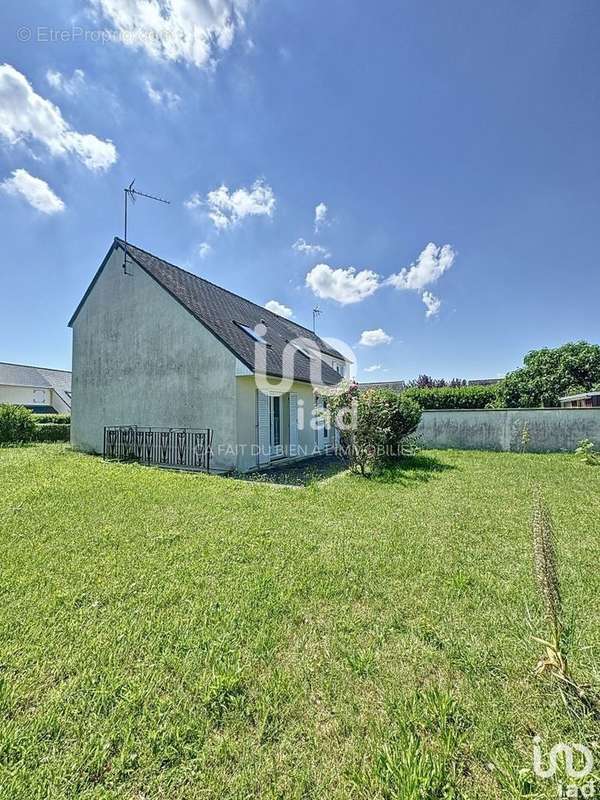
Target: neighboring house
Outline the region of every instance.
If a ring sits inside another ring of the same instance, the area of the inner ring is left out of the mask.
[[[583,393],[576,394],[559,398],[560,405],[564,408],[579,408],[600,407],[600,391],[592,391]]]
[[[359,390],[364,391],[371,389],[388,389],[392,391],[401,392],[410,387],[403,381],[383,381],[381,382],[365,382],[359,384]],[[469,380],[467,383],[468,386],[485,386],[494,385],[500,382],[500,379],[495,378],[493,379],[489,379]]]
[[[407,387],[404,381],[385,381],[381,382],[363,382],[358,385],[359,391],[366,391],[372,389],[387,389],[391,391],[400,392],[404,391]]]
[[[0,362],[0,404],[22,405],[37,413],[70,413],[71,405],[71,372],[31,366]]]
[[[124,269],[125,242],[116,238],[69,323],[73,330],[73,400],[71,438],[74,448],[99,453],[103,451],[104,426],[131,425],[158,428],[209,428],[213,433],[212,469],[246,471],[275,461],[304,457],[327,449],[332,433],[322,426],[310,426],[313,410],[324,401],[314,394],[310,369],[320,368],[319,386],[335,386],[349,368],[343,356],[311,331],[128,243],[126,273]],[[292,385],[284,391],[276,387],[262,392],[257,389],[256,374],[261,372],[260,358],[266,359],[266,373],[275,378],[283,376],[284,352],[293,352]],[[255,326],[263,326],[257,336]]]
[[[503,379],[499,378],[491,378],[489,379],[476,379],[468,380],[467,383],[468,386],[489,386],[498,384]]]

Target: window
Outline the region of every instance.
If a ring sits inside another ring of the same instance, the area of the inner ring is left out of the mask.
[[[308,359],[310,360],[312,356],[306,350],[294,343],[292,343],[292,344],[296,351],[300,353]]]
[[[271,430],[271,446],[274,448],[278,448],[281,444],[281,398],[278,396],[271,396],[271,417],[272,421]]]
[[[235,324],[245,332],[249,336],[255,341],[263,344],[267,345],[266,340],[262,336],[257,333],[255,329],[241,323],[237,322]],[[262,325],[265,330],[266,334],[266,326]]]

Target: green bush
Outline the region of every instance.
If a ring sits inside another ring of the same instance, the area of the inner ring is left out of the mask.
[[[399,393],[384,389],[373,389],[360,393],[356,383],[340,385],[337,393],[328,399],[327,413],[330,422],[339,432],[343,455],[347,457],[353,469],[357,467],[363,475],[367,468],[373,468],[392,458],[396,458],[404,454],[403,443],[417,429],[421,416],[421,409],[415,401],[404,393]]]
[[[35,426],[34,440],[37,442],[70,442],[70,424],[39,424]]]
[[[0,443],[5,444],[9,443],[13,444],[17,444],[29,442],[33,439],[35,432],[35,424],[32,417],[31,411],[21,406],[4,404],[0,406]]]
[[[439,388],[409,388],[403,392],[402,396],[416,401],[423,410],[482,409],[492,406],[496,403],[498,395],[497,385],[487,386],[445,387]]]
[[[69,425],[71,420],[70,418],[70,414],[32,414],[35,423],[39,425],[42,424],[64,424]]]

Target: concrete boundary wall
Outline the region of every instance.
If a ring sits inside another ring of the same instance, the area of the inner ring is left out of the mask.
[[[544,409],[466,410],[440,410],[424,411],[417,432],[422,438],[423,447],[431,448],[474,449],[504,451],[519,451],[522,447],[522,437],[524,428],[528,430],[529,440],[527,450],[531,452],[550,452],[573,451],[582,439],[590,439],[600,448],[600,408],[574,409],[549,408]]]

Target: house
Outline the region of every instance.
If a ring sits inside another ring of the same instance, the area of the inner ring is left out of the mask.
[[[366,391],[372,389],[385,389],[396,392],[401,392],[407,389],[405,381],[398,381],[366,382],[361,382],[358,387],[360,391]]]
[[[350,368],[344,356],[311,331],[144,250],[115,239],[69,323],[73,330],[73,392],[71,440],[74,447],[83,451],[103,453],[105,426],[135,426],[155,429],[210,429],[212,436],[211,469],[245,471],[326,451],[331,443],[331,432],[316,418],[326,399],[317,395],[336,385]]]
[[[490,386],[495,385],[501,382],[502,378],[490,378],[486,379],[472,379],[467,381],[467,386]]]
[[[0,362],[0,404],[22,405],[36,413],[70,413],[71,405],[71,372],[19,364]]]
[[[588,392],[571,395],[559,398],[560,405],[564,408],[583,408],[600,407],[600,391],[592,391]]]

